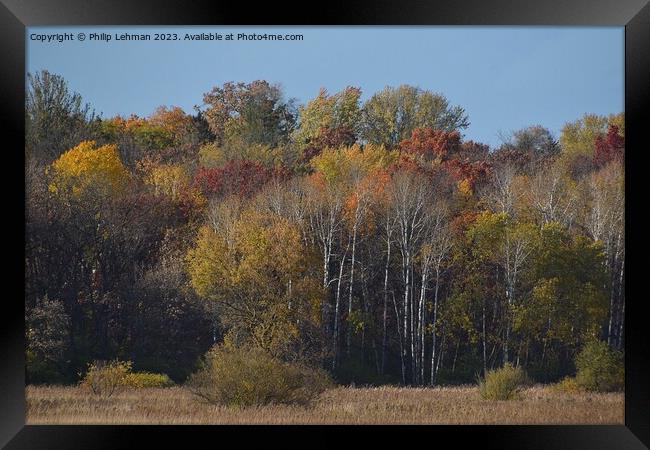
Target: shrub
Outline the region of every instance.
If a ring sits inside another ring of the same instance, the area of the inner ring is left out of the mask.
[[[309,368],[300,364],[292,364],[279,361],[261,350],[249,348],[237,348],[232,346],[220,345],[210,350],[204,360],[203,367],[189,378],[187,384],[191,392],[210,403],[241,406],[250,406],[276,403],[283,404],[308,404],[330,386],[331,382],[327,374],[321,370]]]
[[[519,367],[512,366],[511,364],[506,364],[501,368],[487,371],[484,379],[479,380],[479,389],[482,398],[492,400],[509,400],[518,398],[521,387],[528,382],[525,372]]]
[[[125,377],[129,374],[132,366],[132,362],[124,362],[115,360],[110,362],[102,361],[96,361],[90,364],[86,373],[80,384],[91,390],[93,394],[103,397],[109,397],[119,388],[123,386]]]
[[[173,385],[172,380],[165,374],[159,374],[147,372],[131,372],[132,363],[115,360],[110,362],[100,361],[96,361],[89,365],[88,371],[82,380],[81,385],[91,390],[95,395],[103,397],[109,397],[119,389],[125,387],[134,388],[168,387]]]
[[[604,392],[619,390],[623,389],[624,385],[624,370],[623,355],[619,352],[612,350],[606,342],[594,340],[587,342],[576,358],[576,366],[577,370],[576,381],[579,386],[586,390]]]
[[[175,383],[165,374],[161,374],[146,372],[138,372],[136,373],[128,373],[122,381],[122,386],[136,388],[157,388],[170,387]]]
[[[574,377],[566,377],[552,387],[559,392],[571,394],[575,394],[579,393],[583,391],[582,387],[579,385]]]

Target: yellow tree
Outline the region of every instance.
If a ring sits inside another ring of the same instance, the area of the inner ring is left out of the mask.
[[[118,193],[125,189],[130,177],[129,173],[120,159],[117,145],[105,145],[97,148],[95,141],[84,141],[77,146],[69,150],[59,157],[51,166],[52,180],[49,187],[50,191],[54,193],[64,195],[68,193],[74,196],[79,196],[91,189],[103,194]]]
[[[169,164],[154,164],[145,168],[144,182],[148,185],[152,186],[156,195],[164,195],[169,197],[174,200],[178,200],[179,196],[189,187],[191,179],[183,167],[179,165]]]
[[[287,358],[309,358],[304,355],[310,351],[301,341],[302,333],[311,332],[318,328],[321,294],[315,260],[312,254],[304,245],[300,230],[288,221],[279,217],[262,214],[246,209],[232,224],[227,234],[221,229],[216,230],[207,226],[200,229],[196,245],[187,254],[188,269],[192,286],[200,296],[217,304],[222,314],[221,319],[235,342],[250,342],[276,356]]]

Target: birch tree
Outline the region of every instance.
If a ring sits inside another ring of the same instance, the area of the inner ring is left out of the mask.
[[[401,170],[394,175],[390,187],[391,204],[396,221],[396,240],[401,255],[403,284],[402,307],[403,321],[402,330],[404,341],[404,358],[410,367],[410,380],[414,381],[415,371],[415,354],[416,336],[414,302],[414,259],[421,244],[426,237],[430,223],[427,213],[427,204],[431,199],[432,193],[429,185],[421,181],[417,174]]]
[[[624,285],[625,267],[625,225],[624,202],[624,178],[622,166],[614,161],[599,171],[591,175],[587,182],[588,196],[588,208],[586,218],[586,227],[590,237],[595,240],[603,243],[606,255],[607,270],[610,276],[609,283],[610,298],[609,315],[607,326],[607,343],[618,348],[622,347],[624,309],[625,305]]]

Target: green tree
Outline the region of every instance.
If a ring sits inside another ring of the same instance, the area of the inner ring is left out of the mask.
[[[293,136],[295,141],[300,148],[314,142],[328,130],[346,130],[350,132],[353,139],[358,135],[360,126],[361,110],[359,101],[361,93],[360,88],[349,87],[333,95],[329,95],[323,87],[316,98],[310,101],[304,106],[299,108],[300,123]]]
[[[557,155],[561,149],[558,141],[548,129],[540,125],[535,125],[518,130],[512,133],[512,135],[504,145],[507,149],[531,153],[536,158],[542,158]]]
[[[210,129],[216,138],[216,143],[220,145],[231,139],[238,138],[249,144],[265,144],[273,147],[287,142],[290,134],[294,128],[296,120],[296,113],[292,100],[284,101],[280,85],[272,85],[262,80],[257,80],[250,83],[226,83],[221,87],[215,87],[203,96],[206,109],[203,113],[209,125]]]
[[[445,131],[454,131],[464,129],[469,126],[469,120],[463,108],[459,106],[451,106],[445,96],[407,85],[403,85],[396,88],[388,87],[372,96],[364,105],[362,111],[362,135],[365,140],[371,143],[384,145],[388,148],[393,148],[401,141],[411,137],[413,130],[417,128],[429,128]]]
[[[58,157],[66,150],[91,137],[94,114],[89,105],[84,103],[80,94],[71,91],[63,77],[46,71],[41,71],[34,74],[28,73],[27,78],[26,109],[26,154],[28,158],[33,157],[47,164]]]
[[[484,212],[468,231],[468,236],[475,246],[475,253],[478,257],[492,262],[502,272],[505,301],[503,308],[504,335],[503,340],[503,358],[504,364],[510,362],[511,335],[513,318],[513,312],[521,302],[523,297],[520,287],[527,281],[531,260],[530,256],[535,247],[538,236],[538,229],[530,223],[523,223],[512,220],[507,214]]]

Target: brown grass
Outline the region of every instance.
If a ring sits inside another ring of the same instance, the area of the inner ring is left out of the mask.
[[[587,393],[571,394],[563,393],[546,386],[537,386],[523,390],[521,400],[505,401],[482,400],[475,386],[435,388],[424,389],[391,387],[371,388],[353,388],[339,387],[325,392],[316,403],[309,407],[277,405],[242,409],[209,405],[198,400],[184,387],[130,389],[118,393],[107,399],[97,399],[80,387],[43,387],[29,386],[27,390],[27,424],[624,424],[624,395],[620,393]]]

